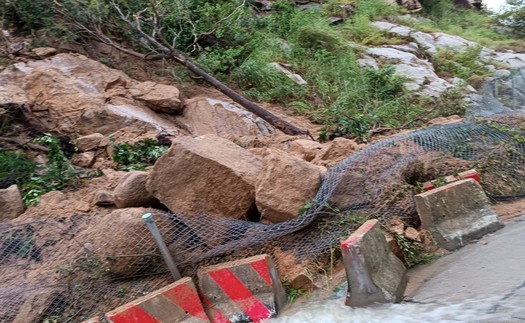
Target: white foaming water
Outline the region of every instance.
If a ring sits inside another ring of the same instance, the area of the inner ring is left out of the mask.
[[[416,303],[388,304],[380,304],[365,308],[352,308],[344,305],[344,299],[333,299],[319,302],[307,302],[280,314],[277,318],[266,320],[265,323],[301,323],[305,322],[326,323],[336,323],[361,322],[365,323],[384,322],[400,323],[423,322],[511,322],[518,321],[519,318],[500,313],[491,313],[491,304],[495,303],[498,299],[471,301],[467,301],[458,304]]]

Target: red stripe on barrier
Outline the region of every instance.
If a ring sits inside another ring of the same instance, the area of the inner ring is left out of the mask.
[[[204,312],[203,308],[200,302],[200,298],[195,290],[186,284],[183,284],[178,286],[163,293],[164,296],[179,307],[190,315],[208,321],[208,318]]]
[[[141,308],[137,306],[132,306],[122,312],[113,314],[108,314],[107,317],[111,322],[116,323],[159,323],[161,322],[151,316]]]
[[[210,318],[213,323],[231,323],[222,313],[222,312],[215,308],[213,304],[211,302],[206,296],[202,295],[203,302],[206,307],[207,307]]]
[[[266,281],[269,286],[272,286],[272,282],[266,259],[262,259],[262,260],[257,261],[250,263],[250,264],[255,271]]]
[[[367,221],[353,233],[351,235],[347,240],[341,243],[341,247],[344,249],[348,249],[348,248],[356,243],[361,240],[361,239],[364,235],[365,234],[372,229],[376,222],[371,221]]]
[[[271,313],[268,308],[255,297],[251,293],[239,279],[228,269],[221,269],[216,271],[208,273],[210,276],[227,295],[230,298],[254,321],[257,322],[262,319],[271,318]]]

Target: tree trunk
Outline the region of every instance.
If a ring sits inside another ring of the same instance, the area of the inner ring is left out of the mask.
[[[234,101],[242,106],[249,111],[262,118],[276,128],[290,135],[309,135],[308,131],[305,131],[298,128],[278,117],[246,98],[212,76],[194,64],[183,55],[177,53],[174,57],[176,61],[188,68],[191,71],[201,77],[207,82],[219,90]]]

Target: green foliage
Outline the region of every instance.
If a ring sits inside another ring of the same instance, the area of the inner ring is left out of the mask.
[[[393,233],[394,236],[404,256],[405,262],[408,268],[414,267],[414,266],[430,262],[435,256],[430,256],[425,254],[423,248],[419,245],[405,238],[404,236],[397,233]]]
[[[27,182],[28,182],[38,169],[38,165],[24,154],[19,152],[0,151],[0,181],[3,185],[0,186],[4,187],[14,183],[21,187]]]
[[[27,29],[32,30],[52,26],[54,22],[55,12],[52,5],[50,5],[50,1],[44,0],[7,0],[0,3],[0,17],[5,18],[0,20],[7,22],[6,26],[10,24],[15,24]]]
[[[48,162],[44,168],[33,161],[23,153],[4,151],[0,152],[0,181],[5,184],[16,183],[22,192],[22,198],[25,205],[37,205],[40,195],[53,190],[62,190],[77,179],[77,172],[63,153],[60,148],[60,143],[58,139],[48,134],[33,141],[46,144],[49,150],[47,154]]]
[[[525,0],[508,0],[507,3],[508,8],[503,12],[497,16],[497,18],[501,24],[511,29],[512,32],[517,36],[522,38],[525,37]]]
[[[469,46],[463,52],[450,49],[440,49],[433,57],[432,62],[436,71],[442,74],[449,74],[448,76],[460,77],[470,83],[482,80],[485,77],[490,75],[488,70],[479,60],[482,48],[481,46]]]
[[[476,42],[484,46],[496,47],[500,44],[504,43],[508,41],[508,37],[499,33],[494,27],[495,19],[485,12],[463,8],[454,4],[453,0],[421,0],[424,9],[423,14],[431,20],[422,24],[413,25],[413,27],[433,30],[434,31],[442,31],[446,33],[457,35]]]
[[[299,298],[306,295],[307,291],[303,289],[293,288],[290,281],[283,281],[282,283],[286,291],[288,298],[288,303],[292,303]]]
[[[154,140],[148,138],[144,140],[133,144],[128,143],[118,144],[114,146],[113,159],[119,166],[119,168],[126,171],[141,170],[150,165],[154,164],[157,159],[168,150],[168,147],[160,145]]]

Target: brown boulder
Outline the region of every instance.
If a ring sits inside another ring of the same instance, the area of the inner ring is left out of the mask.
[[[297,154],[307,161],[312,161],[316,156],[323,148],[323,145],[316,141],[304,139],[299,139],[291,142],[291,151]]]
[[[321,184],[322,176],[320,169],[316,166],[309,163],[299,158],[277,150],[268,150],[264,158],[260,176],[256,191],[256,205],[263,218],[272,222],[280,222],[291,219],[297,216],[300,209],[314,198]]]
[[[212,135],[206,135],[197,138],[187,137],[179,137],[174,140],[171,148],[162,156],[158,159],[150,175],[146,186],[149,192],[172,211],[187,215],[191,214],[206,213],[211,215],[229,217],[238,219],[246,217],[253,208],[255,197],[255,184],[261,165],[261,159],[228,140]]]
[[[100,191],[99,191],[95,194],[94,203],[95,205],[104,207],[107,206],[111,206],[115,204],[113,194],[107,191],[103,190]]]
[[[123,176],[113,193],[115,205],[119,208],[136,207],[149,207],[159,202],[146,190],[146,184],[148,177],[148,173],[139,171],[135,171]]]
[[[74,165],[85,168],[88,168],[92,166],[95,160],[95,152],[91,151],[90,151],[74,155],[71,162]]]
[[[197,97],[187,101],[183,115],[178,119],[187,129],[192,135],[197,136],[208,134],[212,134],[222,136],[226,135],[247,136],[251,136],[267,135],[273,131],[273,128],[262,119],[247,111],[231,103],[204,97]]]
[[[182,107],[179,90],[173,86],[155,83],[156,82],[147,81],[136,84],[132,87],[130,89],[131,96],[135,99],[143,102],[151,109],[158,112],[169,113],[178,113],[182,111]]]
[[[321,166],[330,167],[336,164],[345,159],[351,155],[362,149],[366,145],[358,144],[356,141],[341,137],[339,137],[334,139],[331,143],[320,150],[316,156],[312,161],[312,163]]]
[[[99,133],[96,133],[85,136],[79,137],[75,142],[76,146],[80,152],[85,152],[90,150],[94,150],[100,147],[105,147],[109,145],[110,141],[103,135]]]
[[[21,215],[24,211],[24,207],[21,195],[18,189],[18,185],[12,185],[5,189],[0,189],[0,221],[13,219]]]
[[[116,210],[108,214],[98,218],[96,223],[80,235],[79,241],[89,241],[92,245],[91,249],[99,256],[105,268],[113,274],[120,276],[131,276],[149,268],[151,260],[151,255],[156,249],[155,243],[146,225],[142,219],[142,215],[146,213],[152,213],[162,215],[154,218],[160,228],[169,227],[164,225],[161,221],[168,218],[163,216],[164,212],[155,209],[147,208],[128,208]]]
[[[133,126],[144,129],[162,131],[172,134],[178,133],[178,129],[174,123],[162,118],[146,106],[144,101],[137,100],[132,97],[128,89],[138,82],[121,72],[110,68],[100,63],[81,55],[73,54],[58,54],[51,58],[14,64],[13,67],[0,71],[0,104],[7,103],[26,104],[28,115],[32,122],[45,131],[53,131],[71,133],[77,133],[81,135],[97,133],[108,135],[126,126]]]

